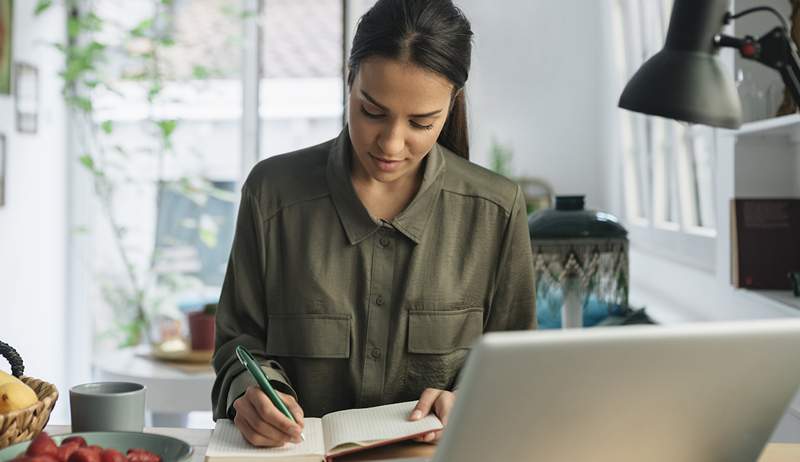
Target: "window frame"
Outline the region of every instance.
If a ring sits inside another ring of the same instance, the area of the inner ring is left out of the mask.
[[[628,113],[620,109],[617,117],[622,180],[619,186],[622,194],[622,218],[628,229],[631,245],[645,252],[709,272],[715,272],[717,261],[717,239],[719,227],[725,225],[714,219],[720,214],[714,208],[716,204],[716,186],[714,168],[719,150],[717,130],[697,127],[685,128],[675,122],[655,117]],[[634,69],[655,52],[653,42],[657,27],[642,28],[647,12],[662,14],[664,37],[668,24],[671,1],[663,0],[660,5],[645,5],[649,0],[617,0],[613,14],[622,26],[625,46],[621,57],[624,80],[619,83],[621,90]],[[695,150],[702,146],[702,140],[709,140],[710,144],[702,156],[709,168],[709,172],[699,172],[695,163],[699,161]],[[625,17],[633,17],[636,23],[625,27]],[[653,130],[661,130],[662,139],[654,135]],[[709,222],[715,227],[701,226]]]

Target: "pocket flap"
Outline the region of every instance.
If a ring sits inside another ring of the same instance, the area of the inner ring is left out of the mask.
[[[467,349],[471,347],[473,342],[481,336],[483,328],[483,308],[468,308],[463,310],[453,311],[409,311],[408,351],[412,353],[445,354],[460,349]]]
[[[301,315],[270,315],[268,319],[267,340],[266,350],[268,355],[315,358],[350,358],[350,327],[351,319],[349,315],[313,314],[303,314]]]

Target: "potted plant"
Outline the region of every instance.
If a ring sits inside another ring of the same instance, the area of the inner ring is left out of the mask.
[[[185,291],[195,291],[203,285],[197,278],[171,266],[170,256],[152,246],[142,245],[152,240],[153,228],[137,226],[142,220],[122,204],[125,197],[154,198],[156,214],[162,204],[157,191],[161,188],[179,193],[201,205],[210,197],[234,201],[236,196],[217,189],[212,182],[191,168],[167,169],[168,160],[177,156],[173,138],[182,121],[168,114],[163,108],[181,101],[167,90],[177,84],[201,88],[217,71],[191,62],[191,75],[167,75],[164,56],[190,44],[176,41],[173,28],[163,26],[171,22],[172,0],[150,0],[151,8],[134,27],[104,18],[95,3],[76,0],[64,0],[68,12],[67,41],[53,45],[64,54],[63,95],[70,111],[71,129],[75,134],[75,154],[92,180],[98,218],[75,228],[74,234],[90,234],[99,240],[107,240],[114,254],[103,256],[103,266],[95,269],[92,291],[98,292],[102,308],[110,311],[112,320],[108,321],[101,316],[96,328],[102,333],[99,339],[113,342],[118,348],[147,343],[158,344],[169,338],[180,315],[174,298]],[[124,137],[126,128],[118,130],[118,124],[96,107],[98,95],[116,95],[116,99],[103,96],[116,104],[125,99],[143,104],[147,109],[137,124],[135,143]],[[181,227],[195,230],[203,243],[210,248],[217,245],[217,223],[204,214],[194,222],[181,223]],[[34,10],[38,16],[53,6],[53,0],[38,0]]]

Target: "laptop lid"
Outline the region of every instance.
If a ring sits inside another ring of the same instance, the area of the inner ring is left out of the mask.
[[[734,461],[755,461],[800,383],[800,320],[774,320],[656,326],[611,327],[582,330],[487,333],[470,354],[461,378],[456,404],[433,460],[439,462],[530,461],[604,461],[625,462]]]

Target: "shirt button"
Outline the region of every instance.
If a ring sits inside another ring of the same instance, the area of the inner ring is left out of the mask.
[[[375,301],[376,305],[381,306],[383,305],[384,301],[381,295],[378,295]]]
[[[381,238],[379,242],[381,247],[385,247],[384,248],[389,246],[390,242],[387,238],[383,237],[385,238]]]
[[[380,358],[381,354],[381,353],[380,349],[374,347],[370,353],[370,354],[373,359],[377,359]]]

